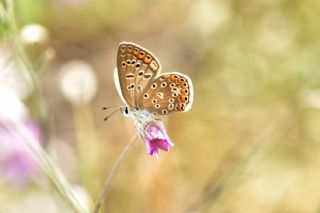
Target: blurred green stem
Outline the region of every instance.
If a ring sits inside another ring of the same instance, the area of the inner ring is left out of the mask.
[[[108,176],[105,182],[100,194],[94,210],[94,213],[99,213],[101,207],[102,207],[106,197],[106,195],[110,188],[111,182],[114,176],[122,161],[126,155],[131,146],[133,145],[137,138],[137,134],[136,133],[132,139],[131,139],[130,143],[127,144],[114,164],[109,175]]]
[[[77,148],[78,152],[81,177],[84,186],[89,189],[92,194],[98,193],[99,189],[99,184],[103,181],[96,178],[99,177],[99,155],[96,154],[99,153],[99,149],[96,137],[96,133],[94,127],[94,122],[92,113],[91,109],[89,105],[82,105],[80,106],[73,106],[72,111],[73,109],[73,118],[77,140]]]
[[[86,207],[79,201],[74,192],[71,186],[61,171],[56,165],[48,154],[42,148],[39,144],[34,138],[26,129],[21,123],[17,122],[11,121],[9,130],[12,131],[12,134],[17,135],[22,138],[22,144],[41,168],[42,170],[47,176],[67,203],[72,207],[75,212],[80,213],[89,213],[88,207]]]
[[[49,54],[48,54],[47,50],[44,54],[46,58],[42,60],[47,64],[42,63],[41,66],[39,64],[37,69],[33,66],[30,60],[20,39],[20,35],[14,11],[15,11],[15,6],[13,0],[5,0],[6,6],[6,11],[3,11],[3,14],[6,15],[6,20],[9,27],[8,31],[5,35],[6,39],[11,46],[14,51],[15,56],[18,64],[21,68],[21,73],[26,81],[34,87],[34,101],[36,104],[37,111],[42,119],[45,117],[46,112],[44,103],[42,99],[42,95],[37,81],[37,76],[39,69],[45,68],[53,58],[53,54]]]

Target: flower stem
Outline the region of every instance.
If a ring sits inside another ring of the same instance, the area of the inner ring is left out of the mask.
[[[42,170],[57,189],[61,196],[70,206],[75,212],[80,213],[88,213],[89,206],[84,205],[79,199],[72,188],[70,184],[62,172],[55,163],[52,159],[42,147],[35,140],[25,128],[22,124],[14,121],[9,121],[8,123],[10,128],[8,130],[11,134],[19,136],[22,140],[21,145],[23,145],[29,153],[30,155],[41,168]]]
[[[131,139],[130,143],[127,144],[114,164],[109,175],[108,176],[100,193],[99,198],[96,204],[94,211],[94,213],[99,213],[100,208],[102,207],[106,197],[107,192],[109,191],[111,182],[114,176],[122,161],[126,155],[131,146],[133,145],[137,138],[137,134],[136,133],[132,139]]]

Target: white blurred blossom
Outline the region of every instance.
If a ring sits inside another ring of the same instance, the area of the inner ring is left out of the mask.
[[[94,96],[96,92],[96,79],[95,74],[93,69],[90,65],[85,62],[81,61],[70,61],[62,66],[60,70],[60,86],[63,94],[67,100],[73,104],[84,104],[89,103]]]
[[[49,36],[49,33],[47,29],[43,26],[39,24],[37,24],[33,23],[35,24],[30,24],[26,25],[21,29],[20,34],[21,39],[23,43],[27,44],[40,43],[44,43],[48,40]]]
[[[228,3],[228,1],[217,1],[201,0],[199,1],[194,1],[193,6],[189,8],[191,8],[190,17],[189,15],[188,21],[189,25],[204,35],[208,35],[216,30],[229,19],[230,15],[230,9]]]
[[[320,109],[320,91],[318,90],[307,90],[300,93],[300,98],[302,105],[303,106],[307,108],[311,108]]]
[[[8,47],[4,46],[0,48],[0,85],[4,86],[8,88],[14,92],[20,99],[25,99],[29,95],[32,90],[32,84],[28,81],[26,80],[25,76],[22,75],[21,67],[18,66],[13,59],[13,53]]]

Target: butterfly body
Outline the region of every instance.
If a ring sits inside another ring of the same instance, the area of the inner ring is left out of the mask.
[[[122,107],[121,110],[122,114],[132,119],[135,123],[135,125],[139,133],[144,131],[144,127],[145,127],[150,123],[156,120],[158,120],[157,119],[154,114],[144,109],[131,109],[128,107]]]

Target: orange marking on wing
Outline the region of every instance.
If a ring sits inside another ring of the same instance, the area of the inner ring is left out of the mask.
[[[189,85],[187,83],[183,82],[181,82],[180,85],[181,88],[185,88]]]
[[[132,53],[133,51],[133,47],[132,46],[128,46],[127,51],[129,52],[127,53]]]
[[[188,94],[188,90],[186,89],[182,89],[181,92],[183,95],[187,95]]]
[[[180,96],[180,101],[183,103],[187,102],[186,101],[186,96]]]
[[[168,75],[162,75],[161,78],[163,80],[167,79],[168,77]]]
[[[139,52],[139,50],[135,48],[133,51],[133,55],[138,56]]]
[[[152,58],[148,55],[144,58],[144,62],[148,64],[151,62]]]
[[[182,109],[182,107],[179,103],[177,106],[177,111],[181,111]]]
[[[144,52],[140,52],[138,56],[139,59],[144,59],[145,55],[145,53]]]

